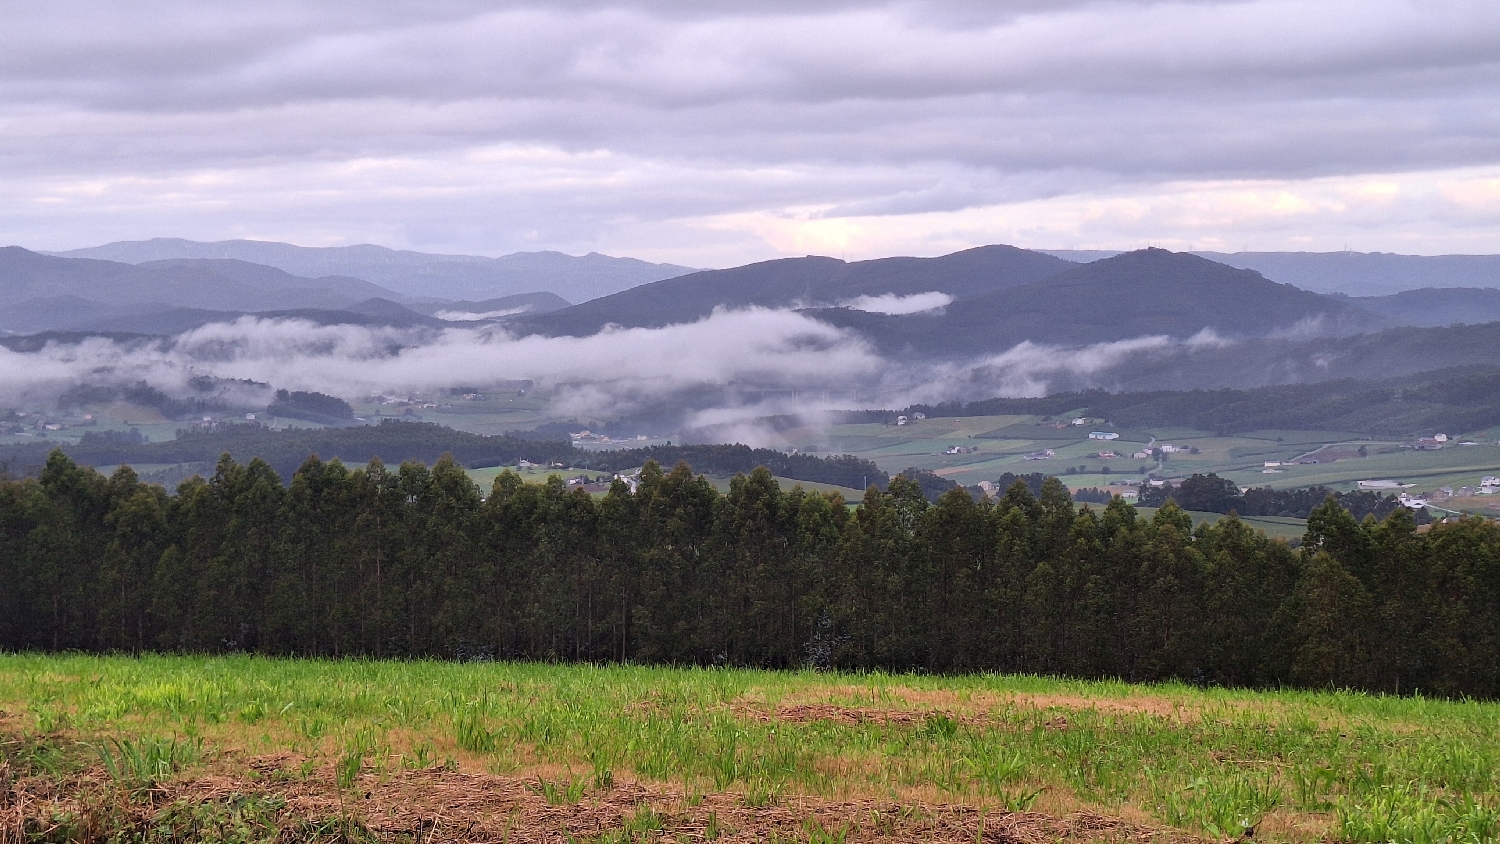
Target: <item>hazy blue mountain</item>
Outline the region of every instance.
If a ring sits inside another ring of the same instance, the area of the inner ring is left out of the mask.
[[[1196,251],[1197,255],[1237,268],[1257,270],[1270,279],[1321,293],[1343,293],[1353,296],[1376,296],[1423,288],[1500,288],[1500,255],[1456,255],[1422,256],[1387,253],[1331,252],[1243,252],[1231,253]],[[1100,260],[1121,253],[1107,250],[1038,250],[1069,260],[1083,262]]]
[[[206,243],[174,238],[160,238],[143,241],[127,241],[58,253],[70,257],[96,258],[135,264],[171,259],[236,259],[277,268],[293,274],[313,277],[335,275],[350,276],[379,284],[404,296],[478,300],[538,291],[550,291],[570,301],[581,302],[644,284],[693,272],[691,268],[595,254],[577,257],[555,252],[517,253],[496,258],[432,254],[368,245],[337,247],[303,247],[277,242],[237,240]]]
[[[1443,326],[1461,324],[1475,324],[1500,321],[1500,288],[1422,288],[1379,297],[1351,297],[1349,301],[1384,318],[1392,325],[1427,326]]]
[[[1500,287],[1500,255],[1459,255],[1419,256],[1384,253],[1337,252],[1327,253],[1289,252],[1243,252],[1230,254],[1203,252],[1197,254],[1233,266],[1257,270],[1269,278],[1319,292],[1340,292],[1355,296],[1382,295],[1421,288]]]
[[[92,323],[138,313],[141,308],[132,306],[111,306],[72,295],[65,295],[36,297],[17,302],[6,302],[0,309],[0,330],[16,333],[32,333],[51,330],[78,330]]]
[[[96,259],[59,257],[8,246],[0,250],[0,332],[89,331],[171,334],[253,313],[271,317],[300,317],[324,324],[341,323],[440,327],[451,323],[431,315],[439,311],[492,316],[472,316],[473,322],[497,319],[496,312],[539,313],[568,306],[567,301],[551,293],[529,293],[478,302],[424,301],[422,313],[394,300],[406,298],[374,283],[348,276],[301,277],[273,267],[232,259],[163,259],[134,264]]]
[[[385,326],[404,328],[419,327],[433,328],[446,327],[447,323],[410,310],[384,299],[372,299],[343,309],[300,308],[259,311],[229,311],[187,308],[170,308],[87,322],[75,329],[103,333],[120,333],[169,336],[182,333],[211,323],[230,322],[246,315],[267,319],[298,319],[324,326],[334,325]]]
[[[158,310],[96,318],[70,326],[70,330],[106,333],[120,333],[170,336],[184,333],[211,323],[232,321],[244,315],[244,312],[214,310],[198,308],[164,307]]]
[[[0,248],[0,330],[27,331],[81,327],[105,320],[176,308],[235,311],[308,308],[337,309],[377,296],[399,295],[371,283],[351,278],[310,279],[237,261],[167,261],[135,265],[111,261],[50,256],[15,247]]]
[[[312,278],[295,275],[274,267],[233,259],[169,259],[136,264],[143,269],[172,268],[206,269],[217,275],[242,283],[270,290],[309,289],[325,290],[353,301],[359,301],[370,298],[404,298],[399,293],[356,277],[331,275]]]
[[[809,307],[834,305],[860,296],[909,295],[937,291],[962,299],[1027,284],[1061,273],[1075,265],[1052,256],[997,244],[934,258],[899,257],[849,263],[834,258],[814,256],[767,261],[730,269],[699,272],[642,286],[551,313],[519,321],[542,334],[588,335],[611,323],[631,327],[654,327],[692,321],[720,306]]]

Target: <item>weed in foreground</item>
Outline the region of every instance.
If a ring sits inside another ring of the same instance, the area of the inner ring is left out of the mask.
[[[665,828],[665,818],[648,805],[639,805],[629,817],[625,818],[620,828],[604,832],[590,840],[595,844],[633,844],[637,842],[651,841],[657,839]]]
[[[545,799],[548,804],[556,806],[575,804],[581,800],[587,786],[587,779],[579,778],[572,781],[560,780],[554,782],[539,777],[534,790]]]
[[[808,844],[845,844],[851,830],[850,824],[840,824],[836,829],[828,829],[815,819],[809,819],[803,824],[807,837]]]
[[[187,740],[152,738],[133,739],[109,739],[97,747],[105,772],[117,786],[130,790],[139,790],[153,788],[186,766],[197,761],[201,755],[201,740]]]
[[[1483,805],[1467,797],[1455,799],[1441,796],[1427,801],[1413,801],[1404,789],[1395,788],[1385,795],[1361,804],[1338,806],[1336,813],[1338,838],[1343,841],[1376,844],[1384,842],[1410,842],[1414,844],[1450,844],[1500,841],[1500,807]],[[1415,810],[1411,808],[1414,802],[1426,804]]]

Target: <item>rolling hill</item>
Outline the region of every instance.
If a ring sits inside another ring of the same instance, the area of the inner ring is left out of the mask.
[[[609,323],[629,327],[655,327],[693,321],[708,315],[716,307],[800,307],[832,305],[861,296],[910,295],[935,291],[964,299],[1035,282],[1067,270],[1076,265],[1051,256],[1007,246],[985,246],[935,258],[899,257],[847,263],[838,259],[814,256],[767,261],[730,269],[700,272],[648,284],[542,316],[520,320],[522,327],[544,334],[581,336],[593,334]]]
[[[862,332],[887,351],[944,356],[965,356],[1008,349],[1023,341],[1071,345],[1081,345],[1155,335],[1186,339],[1208,328],[1221,338],[1248,338],[1284,334],[1290,336],[1343,335],[1383,328],[1383,320],[1339,298],[1325,296],[1267,280],[1255,271],[1238,270],[1189,254],[1149,248],[1078,266],[1036,282],[963,299],[940,314],[890,316],[844,309],[818,310],[818,318]]]

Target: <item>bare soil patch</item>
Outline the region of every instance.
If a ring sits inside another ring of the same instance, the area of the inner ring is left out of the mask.
[[[1061,817],[1032,812],[984,812],[964,805],[830,800],[790,796],[770,805],[749,805],[742,795],[722,792],[688,800],[682,791],[628,782],[591,790],[575,802],[549,803],[537,778],[506,777],[441,769],[361,775],[350,789],[339,791],[328,768],[303,776],[295,759],[284,756],[252,760],[248,771],[212,773],[181,779],[129,796],[114,790],[99,770],[62,781],[30,777],[0,776],[0,842],[21,841],[24,829],[33,834],[64,817],[95,816],[79,827],[103,835],[110,825],[148,828],[167,806],[230,806],[250,795],[275,797],[280,841],[324,840],[331,820],[356,825],[364,837],[385,841],[515,842],[519,844],[620,838],[621,831],[633,833],[635,840],[718,841],[728,842],[829,840],[827,834],[845,842],[995,842],[999,844],[1041,844],[1054,841],[1197,842],[1199,838],[1087,812]]]

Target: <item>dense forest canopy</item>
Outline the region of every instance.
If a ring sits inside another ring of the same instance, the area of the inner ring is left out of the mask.
[[[726,496],[681,463],[668,474],[649,462],[635,491],[620,481],[601,499],[553,479],[539,486],[502,472],[486,498],[455,461],[356,468],[309,458],[285,485],[266,461],[221,459],[211,478],[188,481],[174,497],[123,467],[107,478],[55,451],[37,477],[0,483],[0,647],[11,649],[225,651],[338,656],[476,657],[968,672],[997,671],[1264,686],[1291,685],[1494,697],[1500,694],[1500,527],[1475,518],[1419,530],[1406,509],[1361,522],[1331,499],[1314,510],[1298,551],[1231,518],[1198,528],[1172,503],[1143,520],[1124,500],[1078,509],[1058,479],[1044,479],[1035,494],[1021,478],[996,502],[979,502],[957,489],[930,504],[917,483],[898,477],[850,510],[839,496],[782,490],[765,468],[734,479]]]

